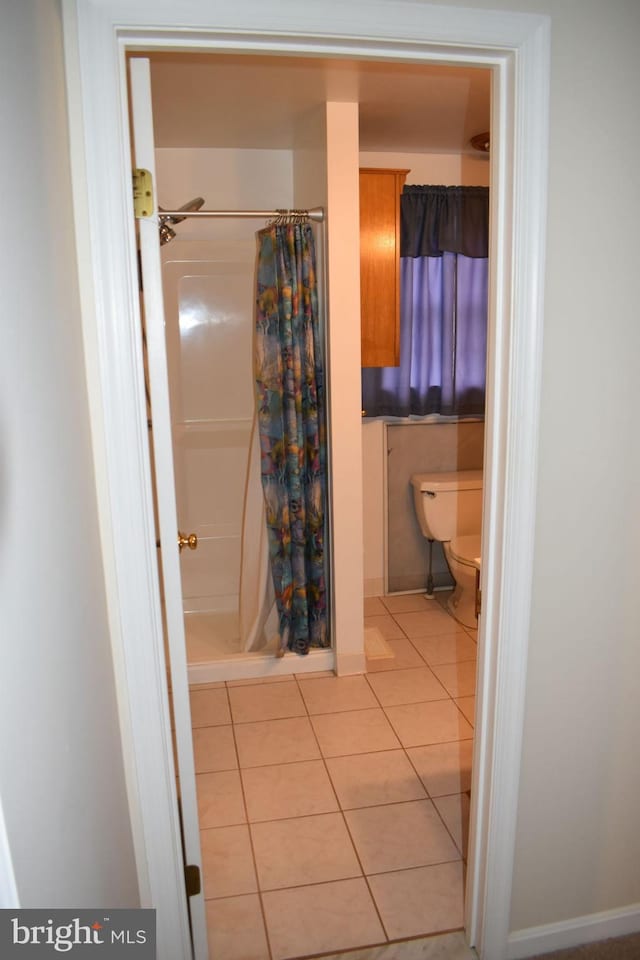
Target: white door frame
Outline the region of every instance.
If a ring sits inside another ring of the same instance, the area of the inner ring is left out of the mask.
[[[490,324],[486,429],[482,615],[466,921],[467,936],[486,960],[506,958],[517,811],[532,578],[542,333],[542,294],[545,236],[549,71],[549,17],[537,15],[424,4],[413,0],[326,0],[302,4],[294,0],[94,0],[63,0],[74,195],[87,373],[102,538],[123,743],[142,902],[158,909],[159,958],[189,958],[166,688],[139,327],[135,241],[129,185],[130,158],[124,61],[125,47],[312,54],[479,65],[493,67]],[[353,357],[352,374],[359,378],[359,357]],[[362,583],[351,602],[360,604]]]

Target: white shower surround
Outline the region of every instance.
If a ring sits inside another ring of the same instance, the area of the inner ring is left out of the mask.
[[[540,380],[549,74],[549,17],[406,2],[386,4],[364,0],[335,0],[303,7],[293,1],[227,0],[212,12],[209,0],[193,0],[178,7],[170,0],[63,0],[79,257],[97,477],[116,670],[120,686],[124,749],[136,782],[129,782],[142,899],[157,906],[160,958],[190,957],[177,848],[165,842],[168,821],[176,819],[157,605],[157,585],[145,426],[127,415],[140,404],[140,356],[127,321],[136,312],[135,249],[131,224],[124,88],[124,51],[127,44],[388,57],[412,61],[459,61],[493,66],[492,178],[491,316],[485,511],[486,551],[483,560],[484,608],[475,755],[466,930],[482,957],[503,960],[507,954],[532,575]],[[352,507],[361,472],[360,422],[346,415],[340,435],[333,435],[333,518],[346,516],[344,496]],[[353,591],[346,560],[356,555],[348,531],[336,529],[333,561],[346,575],[334,612],[338,623],[355,622],[355,608],[362,600],[362,562],[352,565],[359,584]],[[353,365],[330,357],[333,390],[343,388],[348,402],[353,398]],[[114,234],[128,237],[128,245],[116,249],[109,241]],[[87,185],[88,168],[96,179]]]
[[[167,321],[167,351],[171,398],[177,509],[181,530],[199,535],[197,551],[184,550],[181,565],[190,684],[270,675],[274,670],[300,672],[333,668],[332,651],[313,651],[309,662],[274,663],[258,650],[243,652],[240,637],[223,656],[209,640],[216,628],[239,634],[238,616],[242,550],[258,549],[258,535],[242,540],[250,436],[255,407],[252,350],[255,285],[256,232],[266,224],[263,218],[218,220],[185,220],[176,227],[176,237],[162,248],[164,298]],[[294,152],[290,150],[187,148],[156,148],[158,204],[171,210],[195,195],[204,197],[206,209],[266,209],[294,207]]]

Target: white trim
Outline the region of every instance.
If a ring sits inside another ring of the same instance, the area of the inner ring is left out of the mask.
[[[466,908],[467,931],[481,956],[497,960],[504,957],[509,927],[525,693],[535,525],[535,496],[542,355],[544,253],[545,245],[550,33],[548,18],[542,18],[521,45],[516,59],[505,61],[494,75],[492,141],[492,241],[490,258],[495,265],[495,288],[489,292],[495,323],[490,331],[485,443],[482,582],[483,608],[479,632],[480,657],[473,768],[472,803],[468,889],[475,891]]]
[[[176,506],[168,372],[160,248],[156,219],[146,218],[138,223],[141,274],[143,278],[148,379],[153,421],[153,452],[157,533],[161,546],[166,646],[170,667],[176,767],[180,781],[181,838],[186,864],[202,869],[191,716],[187,669],[181,574],[177,538],[178,524]],[[135,166],[148,170],[156,184],[150,63],[146,57],[132,57],[129,63],[130,112]],[[194,960],[205,960],[208,956],[204,894],[203,890],[189,898],[190,925]],[[183,889],[182,909],[187,904]],[[182,938],[189,938],[186,926]]]
[[[506,954],[517,809],[532,572],[541,348],[549,44],[548,17],[487,9],[433,6],[409,0],[330,0],[302,5],[296,0],[222,0],[213,6],[204,0],[64,0],[65,42],[73,46],[76,15],[82,103],[69,102],[73,153],[96,178],[87,185],[74,183],[82,234],[91,240],[91,259],[79,257],[85,288],[96,292],[84,306],[97,348],[87,359],[89,381],[98,383],[92,414],[106,553],[114,566],[110,602],[119,619],[118,643],[126,670],[130,741],[124,744],[135,759],[141,817],[137,850],[146,853],[152,902],[158,909],[160,957],[187,957],[187,946],[175,933],[180,929],[175,814],[155,557],[140,350],[131,321],[137,314],[131,199],[127,191],[128,161],[122,43],[138,46],[343,55],[412,61],[473,63],[494,67],[494,117],[492,125],[492,319],[485,467],[485,553],[483,557],[484,612],[482,621],[466,933],[486,960],[504,960]],[[125,237],[124,247],[113,243],[113,237]]]
[[[3,806],[0,798],[0,909],[14,909],[20,906],[19,898],[8,836],[7,832]]]
[[[578,917],[568,920],[521,930],[510,934],[508,941],[508,960],[518,960],[536,955],[606,939],[640,932],[640,902],[625,907]]]

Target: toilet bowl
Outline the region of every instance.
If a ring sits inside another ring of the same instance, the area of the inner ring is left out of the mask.
[[[448,600],[447,607],[456,620],[468,627],[477,628],[476,601],[477,572],[480,568],[482,511],[482,470],[462,471],[411,475],[416,514],[422,533],[427,539],[441,542],[450,571],[455,583],[454,591]]]
[[[457,537],[448,542],[443,543],[443,548],[450,571],[455,582],[455,588],[447,602],[447,607],[451,613],[461,624],[473,628],[477,628],[476,601],[476,590],[477,574],[480,568],[481,539],[480,534]]]

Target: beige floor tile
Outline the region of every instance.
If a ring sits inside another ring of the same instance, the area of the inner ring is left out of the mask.
[[[387,611],[393,615],[397,613],[414,612],[427,612],[431,610],[435,600],[428,600],[423,593],[382,597],[382,602]]]
[[[199,691],[209,689],[225,688],[225,681],[212,681],[212,682],[200,684],[191,684],[189,687],[190,692]]]
[[[389,640],[402,638],[405,636],[402,630],[393,618],[388,614],[383,615],[367,616],[364,619],[364,625],[369,626],[376,627],[385,639]]]
[[[320,715],[310,718],[323,756],[328,757],[371,752],[398,748],[400,744],[381,708],[343,712],[335,714]]]
[[[271,960],[265,932],[259,896],[255,894],[207,901],[206,908],[207,928],[210,958],[217,960]]]
[[[384,706],[434,700],[447,699],[448,693],[429,667],[425,667],[405,669],[376,674],[369,677],[369,682],[380,703]]]
[[[235,734],[238,753],[241,768],[317,759],[321,756],[309,719],[306,717],[241,724],[235,727]]]
[[[451,699],[422,703],[393,706],[384,708],[387,716],[404,747],[411,747],[426,744],[471,738],[474,732]]]
[[[257,892],[257,883],[248,827],[245,824],[201,830],[200,836],[204,881],[204,895],[206,899],[238,895]]]
[[[426,612],[395,613],[394,618],[405,635],[409,638],[453,634],[457,633],[461,629],[459,624],[438,606],[434,606]]]
[[[270,890],[362,876],[362,872],[341,813],[326,814],[253,824],[251,829],[260,890]]]
[[[404,638],[387,641],[389,648],[394,654],[393,658],[377,659],[367,660],[367,674],[414,667],[421,667],[426,664],[409,639]]]
[[[386,942],[386,938],[364,879],[352,879],[287,890],[268,892],[262,895],[273,956],[273,960],[282,960],[335,950]]]
[[[467,857],[470,805],[470,798],[468,792],[434,799],[435,805],[463,857]]]
[[[292,680],[285,683],[234,687],[228,690],[231,707],[233,722],[237,724],[241,723],[304,716],[306,712],[296,681]]]
[[[300,679],[299,686],[308,711],[311,715],[378,707],[378,704],[364,676],[352,676],[338,677],[334,676],[328,678]]]
[[[328,758],[326,763],[342,808],[349,809],[425,798],[425,792],[415,771],[402,750],[394,750],[352,756]]]
[[[205,689],[193,689],[190,693],[192,728],[231,723],[231,718],[226,688],[207,688]]]
[[[468,660],[457,663],[442,665],[434,665],[432,670],[452,697],[460,697],[471,696],[475,695],[476,677],[476,660]]]
[[[196,728],[193,731],[193,741],[195,768],[196,773],[211,772],[236,769],[238,764],[232,725]]]
[[[238,770],[198,774],[196,778],[196,785],[200,829],[245,823],[246,819],[239,772]]]
[[[369,877],[369,883],[389,938],[394,939],[457,929],[463,926],[463,864],[457,861]]]
[[[473,745],[473,740],[463,740],[410,748],[407,752],[430,797],[435,797],[464,792],[470,789]]]
[[[241,771],[249,822],[298,817],[337,811],[338,805],[324,762],[320,760],[249,768]]]
[[[462,629],[459,632],[441,636],[414,638],[412,642],[425,661],[431,666],[441,664],[449,664],[461,661],[477,659],[477,645]]]
[[[468,696],[464,697],[455,698],[455,702],[465,717],[473,727],[475,724],[475,696]]]
[[[380,597],[368,597],[364,599],[364,617],[379,615],[386,615],[388,612]]]
[[[443,824],[431,801],[425,800],[379,806],[346,811],[345,816],[354,843],[364,870],[367,875],[459,859],[460,854]]]

